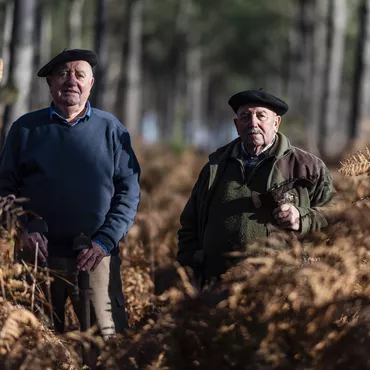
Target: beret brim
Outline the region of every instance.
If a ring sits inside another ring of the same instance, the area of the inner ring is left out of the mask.
[[[51,74],[52,74],[56,67],[61,64],[68,62],[82,60],[87,62],[93,67],[98,64],[98,59],[97,54],[93,51],[89,50],[77,49],[73,49],[71,50],[65,50],[56,56],[40,69],[37,76],[42,77],[46,77]]]
[[[287,103],[273,95],[266,92],[262,90],[248,90],[237,93],[230,98],[228,102],[236,114],[241,106],[248,104],[255,104],[267,107],[275,112],[281,116],[287,112],[289,107],[288,107]]]

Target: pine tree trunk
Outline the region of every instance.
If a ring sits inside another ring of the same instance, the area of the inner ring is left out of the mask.
[[[321,119],[324,108],[322,103],[324,96],[323,94],[325,82],[325,64],[327,57],[326,43],[328,28],[328,11],[329,4],[328,0],[321,0],[316,2],[314,11],[316,22],[314,31],[313,50],[311,61],[311,70],[308,74],[308,76],[312,81],[312,89],[308,90],[308,93],[311,97],[307,112],[307,121],[306,126],[308,150],[314,154],[319,155],[319,148],[318,150]]]
[[[10,57],[10,47],[12,36],[13,23],[14,15],[14,1],[8,1],[5,8],[5,16],[3,28],[3,41],[2,45],[1,56],[4,62],[5,67],[3,73],[3,78],[2,80],[4,85],[6,83],[8,74]]]
[[[68,15],[69,13],[68,22],[68,49],[77,49],[82,47],[82,28],[83,10],[84,0],[69,0],[69,8]]]
[[[10,46],[12,37],[12,33],[14,16],[14,1],[8,1],[5,6],[5,10],[3,27],[2,34],[2,39],[1,56],[3,60],[3,69],[2,80],[0,86],[1,90],[0,91],[0,144],[2,143],[2,139],[4,128],[4,119],[6,103],[8,99],[6,90],[5,88],[8,81],[9,68],[10,64]]]
[[[328,51],[326,67],[326,77],[327,75],[324,103],[324,111],[322,128],[320,146],[320,151],[325,158],[332,159],[340,153],[337,139],[334,135],[338,129],[340,115],[338,114],[340,106],[340,96],[344,55],[345,35],[347,15],[346,12],[346,0],[330,0],[329,14],[330,14],[329,22],[328,43]]]
[[[188,144],[194,144],[196,139],[196,133],[201,131],[204,118],[204,107],[205,103],[203,99],[204,95],[202,63],[202,50],[200,46],[194,45],[190,42],[187,55],[187,103],[188,119],[186,123],[186,137]]]
[[[114,89],[108,89],[107,94],[112,98],[106,100],[114,104],[114,110],[119,117],[124,121],[125,117],[125,105],[127,89],[127,73],[126,69],[127,65],[129,41],[130,25],[131,9],[133,2],[132,0],[124,0],[125,10],[122,19],[122,23],[120,28],[121,38],[119,39],[120,43],[120,48],[114,47],[111,52],[112,57],[116,61],[114,65],[119,67],[117,70],[109,71],[111,75],[111,85]],[[117,40],[117,37],[114,33],[111,38]],[[115,45],[118,41],[114,41]]]
[[[9,68],[8,85],[12,86],[17,95],[16,102],[6,105],[4,116],[4,129],[2,133],[2,139],[3,141],[14,121],[29,110],[29,96],[31,88],[32,74],[33,56],[33,48],[32,44],[35,25],[35,10],[36,0],[15,0],[14,11],[14,18],[12,32],[12,38],[10,50],[10,61]]]
[[[96,18],[95,31],[95,52],[98,54],[99,62],[95,70],[95,81],[91,100],[94,107],[101,109],[105,109],[104,104],[104,99],[106,84],[105,85],[106,77],[106,72],[108,69],[108,64],[109,60],[108,55],[108,46],[109,38],[107,26],[108,22],[107,5],[107,0],[97,0]]]
[[[310,46],[309,39],[307,40],[311,28],[308,9],[308,6],[312,0],[297,0],[294,4],[294,9],[292,13],[293,26],[290,30],[289,37],[290,52],[289,65],[288,95],[291,99],[290,110],[290,114],[300,117],[304,121],[304,114],[301,110],[305,107],[304,100],[304,86],[307,62],[306,62],[309,57],[307,54]]]
[[[359,18],[359,28],[357,40],[357,48],[355,56],[355,68],[352,99],[348,125],[348,144],[349,149],[353,145],[360,146],[368,141],[370,134],[369,129],[365,126],[369,124],[370,119],[370,114],[368,106],[368,101],[370,94],[370,0],[361,0],[358,8]]]
[[[125,104],[125,118],[124,122],[129,131],[133,136],[139,133],[141,119],[142,81],[142,34],[143,0],[133,0],[131,11],[129,33],[128,58],[127,61],[127,86]]]
[[[189,1],[183,0],[177,0],[174,5],[173,15],[174,21],[172,24],[173,28],[168,30],[172,40],[168,44],[168,58],[166,61],[166,66],[160,76],[156,76],[157,84],[161,85],[160,91],[157,101],[158,121],[158,126],[161,142],[169,142],[183,137],[183,130],[182,126],[186,115],[186,97],[183,91],[186,83],[186,60],[186,37],[183,30],[186,29],[188,21],[188,11]]]
[[[39,109],[49,104],[50,104],[51,98],[45,79],[41,78],[37,76],[37,71],[51,59],[52,31],[52,18],[51,5],[48,0],[39,0],[36,15],[34,50],[34,68],[32,78],[32,91],[37,92],[30,95],[30,105],[31,109]]]

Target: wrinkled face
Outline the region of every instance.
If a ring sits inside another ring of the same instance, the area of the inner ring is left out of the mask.
[[[52,75],[48,76],[47,79],[53,99],[55,105],[62,107],[72,107],[74,106],[83,108],[85,105],[90,93],[94,80],[92,73],[92,69],[89,63],[85,61],[72,61],[61,65],[54,71]]]
[[[234,121],[237,131],[245,148],[250,155],[255,155],[261,152],[265,147],[271,143],[278,130],[281,119],[275,112],[266,107],[249,104],[239,107],[237,113],[237,117]]]

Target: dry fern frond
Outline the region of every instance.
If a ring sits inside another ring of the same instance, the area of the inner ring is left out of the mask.
[[[347,176],[356,176],[364,174],[369,174],[370,170],[370,152],[369,148],[366,148],[366,152],[365,154],[361,151],[355,154],[351,155],[346,159],[342,162],[340,162],[342,167],[338,171]]]
[[[1,353],[7,352],[11,350],[12,345],[22,336],[25,326],[31,327],[33,329],[38,329],[41,324],[33,314],[29,311],[25,309],[19,309],[10,313],[10,314],[2,328],[0,332],[0,343]]]

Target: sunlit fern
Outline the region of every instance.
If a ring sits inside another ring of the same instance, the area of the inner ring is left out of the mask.
[[[370,174],[370,152],[369,148],[366,148],[366,152],[364,154],[361,150],[355,154],[351,155],[342,162],[341,162],[341,168],[338,170],[346,176],[356,176],[364,174]]]

